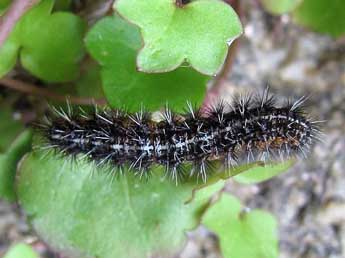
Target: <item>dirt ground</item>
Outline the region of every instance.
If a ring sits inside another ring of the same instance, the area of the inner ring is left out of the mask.
[[[243,24],[246,32],[241,39],[236,57],[223,93],[230,98],[235,92],[261,90],[269,84],[272,92],[282,99],[290,97],[306,95],[310,96],[309,101],[310,111],[317,120],[327,120],[323,125],[323,141],[316,144],[306,160],[301,160],[287,172],[266,182],[256,185],[241,185],[231,181],[228,186],[228,191],[239,197],[250,208],[260,208],[268,210],[276,216],[279,222],[280,258],[338,258],[345,257],[345,178],[344,174],[345,160],[345,39],[336,40],[303,29],[293,24],[289,16],[273,17],[263,11],[256,0],[242,0],[243,8]],[[21,215],[18,207],[0,201],[0,254],[13,242],[22,240],[35,243],[36,248],[42,251],[44,257],[59,257],[48,251],[43,244],[38,241]],[[217,251],[217,239],[204,229],[200,228],[190,234],[190,240],[179,258],[202,258],[221,257]]]

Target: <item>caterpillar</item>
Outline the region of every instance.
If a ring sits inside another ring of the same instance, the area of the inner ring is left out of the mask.
[[[120,170],[125,166],[138,175],[142,176],[148,174],[152,166],[164,166],[167,175],[175,180],[185,175],[201,177],[203,181],[207,180],[208,171],[212,171],[212,160],[220,160],[226,169],[230,169],[243,161],[247,162],[256,161],[268,161],[278,159],[288,159],[295,156],[306,156],[311,146],[319,137],[320,130],[317,125],[318,121],[313,121],[306,113],[304,108],[305,96],[294,102],[287,101],[284,105],[277,106],[275,97],[270,95],[267,88],[263,94],[248,95],[237,98],[231,103],[221,102],[215,106],[201,110],[194,108],[188,102],[185,114],[177,114],[171,111],[167,105],[161,114],[161,120],[153,119],[151,114],[142,110],[136,113],[128,113],[122,110],[116,110],[106,109],[89,113],[83,111],[76,114],[69,107],[67,112],[62,109],[53,108],[52,114],[48,115],[46,121],[40,128],[49,147],[61,153],[74,156],[81,154],[100,165],[107,164]],[[186,164],[190,164],[190,169],[186,171]]]

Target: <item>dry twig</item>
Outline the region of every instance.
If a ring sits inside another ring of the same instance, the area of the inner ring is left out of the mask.
[[[0,86],[2,86],[22,92],[28,94],[40,96],[59,101],[64,102],[68,99],[70,103],[74,104],[83,105],[95,105],[93,104],[102,105],[106,105],[106,100],[104,99],[97,99],[82,97],[77,97],[61,95],[58,94],[50,91],[49,90],[44,88],[40,88],[35,85],[20,81],[9,78],[3,78],[1,79],[0,80]]]

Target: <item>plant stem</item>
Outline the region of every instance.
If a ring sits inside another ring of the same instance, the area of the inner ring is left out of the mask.
[[[19,91],[25,93],[44,97],[63,102],[70,101],[70,103],[74,104],[83,105],[95,105],[93,104],[102,105],[106,105],[106,100],[104,99],[98,99],[79,97],[60,95],[43,88],[40,88],[35,85],[29,84],[25,82],[20,81],[9,78],[4,78],[0,79],[0,86],[2,86]]]
[[[236,39],[232,44],[229,50],[224,64],[222,69],[215,79],[213,83],[210,88],[206,94],[202,107],[205,108],[210,107],[215,100],[219,97],[223,90],[226,85],[226,84],[223,83],[226,81],[231,70],[231,68],[235,59],[235,54],[236,54],[239,43],[239,39]]]
[[[25,12],[27,11],[39,1],[37,0],[14,0],[9,8],[6,12],[1,18],[0,16],[0,48],[4,43],[13,29],[16,23]]]
[[[218,98],[222,92],[225,85],[224,83],[227,79],[232,67],[238,48],[240,39],[235,39],[232,43],[230,47],[225,61],[221,71],[220,72],[215,79],[213,83],[210,88],[206,94],[202,107],[203,109],[211,106],[214,101],[214,100]],[[242,15],[240,0],[225,0],[225,2],[232,6],[237,14],[238,14],[240,18]]]

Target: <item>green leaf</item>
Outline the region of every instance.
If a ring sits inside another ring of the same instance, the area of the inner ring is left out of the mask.
[[[264,165],[260,162],[256,162],[248,164],[240,165],[230,170],[219,169],[219,172],[209,175],[207,179],[207,182],[203,184],[197,186],[193,189],[191,198],[187,200],[187,203],[193,201],[197,192],[206,187],[208,187],[216,183],[221,180],[226,180],[232,177],[236,177],[238,175],[242,173],[246,173],[246,171],[251,170],[257,167],[263,166]],[[213,161],[212,165],[215,169],[223,167],[223,165],[218,161]]]
[[[265,166],[261,166],[255,167],[235,176],[234,179],[235,180],[240,183],[246,184],[250,184],[259,183],[267,180],[273,177],[285,172],[294,164],[294,160],[289,160],[284,162],[275,164],[273,163],[266,164]]]
[[[4,43],[2,47],[0,47],[0,78],[2,77],[10,71],[15,65],[17,61],[18,53],[20,47],[20,43],[15,39],[15,36],[12,32],[12,34]]]
[[[17,198],[14,190],[14,184],[16,172],[17,163],[26,152],[30,150],[31,146],[31,131],[27,130],[22,132],[10,146],[5,153],[0,153],[0,197],[5,199],[9,201],[13,201]]]
[[[46,0],[26,15],[21,22],[22,51],[20,56],[23,66],[36,76],[50,82],[62,82],[76,79],[79,74],[79,62],[84,55],[83,46],[83,39],[85,28],[85,23],[77,16],[70,13],[58,12],[50,14],[54,2]]]
[[[7,8],[12,1],[13,0],[0,0],[0,9],[4,9]]]
[[[51,82],[64,82],[76,79],[79,74],[79,63],[84,54],[83,43],[83,37],[85,29],[85,23],[77,16],[70,13],[58,12],[51,14],[54,2],[51,0],[45,0],[27,12],[18,22],[6,43],[0,50],[0,76],[2,76],[12,69],[19,52],[20,59],[23,66],[34,75],[43,80]]]
[[[278,246],[277,223],[274,217],[270,214],[264,211],[259,210],[247,211],[243,211],[240,202],[234,197],[224,193],[219,200],[214,205],[209,208],[202,219],[202,223],[206,225],[206,227],[218,235],[220,242],[220,247],[223,254],[224,258],[278,258]]]
[[[62,11],[69,10],[71,8],[72,0],[55,0],[54,6],[54,10],[58,11]]]
[[[200,74],[189,68],[180,68],[173,72],[162,74],[149,74],[141,73],[136,70],[135,59],[136,53],[141,46],[141,40],[139,30],[135,26],[130,24],[117,16],[104,18],[95,25],[88,34],[86,38],[86,45],[88,50],[95,59],[101,64],[102,68],[101,72],[103,84],[104,93],[110,105],[115,108],[125,107],[132,111],[137,111],[142,105],[149,110],[156,110],[167,103],[178,111],[182,110],[188,100],[197,105],[201,104],[205,94],[207,77]]]
[[[92,63],[87,65],[86,69],[82,72],[81,76],[77,82],[76,81],[76,86],[77,96],[87,97],[94,98],[100,98],[104,97],[103,90],[102,92],[101,70],[100,66],[94,63]]]
[[[16,120],[14,120],[13,116],[13,112],[11,108],[5,104],[1,104],[0,107],[0,121],[2,121],[0,124],[0,153],[6,151],[9,147],[13,140],[24,130],[24,126],[20,121]]]
[[[144,46],[140,51],[137,57],[138,70],[151,73],[172,71],[185,62],[188,63],[199,72],[209,75],[215,75],[220,69],[225,59],[230,43],[242,33],[242,27],[239,19],[237,15],[231,7],[222,1],[216,0],[205,0],[193,1],[182,7],[177,7],[173,0],[154,0],[150,1],[134,0],[119,0],[115,2],[114,7],[122,16],[140,27],[144,41]]]
[[[7,9],[7,8],[11,2],[11,0],[0,0],[0,17]]]
[[[282,14],[287,13],[295,9],[303,0],[261,0],[262,3],[265,9],[270,12],[274,14]]]
[[[334,37],[339,37],[345,34],[345,1],[341,0],[334,0],[330,1],[320,0],[304,0],[299,6],[293,13],[293,17],[296,22],[302,25],[309,27],[315,31],[328,34]]]
[[[11,247],[9,251],[7,252],[3,258],[39,258],[38,254],[33,250],[31,246],[23,243],[19,243]]]
[[[197,225],[201,215],[208,205],[210,196],[224,186],[224,181],[220,181],[206,188],[199,190],[192,202],[187,202],[196,183],[190,182],[176,184],[168,179],[162,180],[163,168],[159,167],[152,171],[153,175],[148,180],[142,179],[127,170],[117,177],[106,168],[95,168],[94,164],[82,160],[74,161],[59,158],[52,153],[47,153],[41,150],[29,154],[21,163],[17,180],[17,190],[19,202],[31,221],[37,233],[55,249],[68,252],[74,256],[82,255],[103,258],[124,257],[139,258],[164,255],[165,258],[178,251],[182,246],[185,239],[185,231],[191,229]]]

